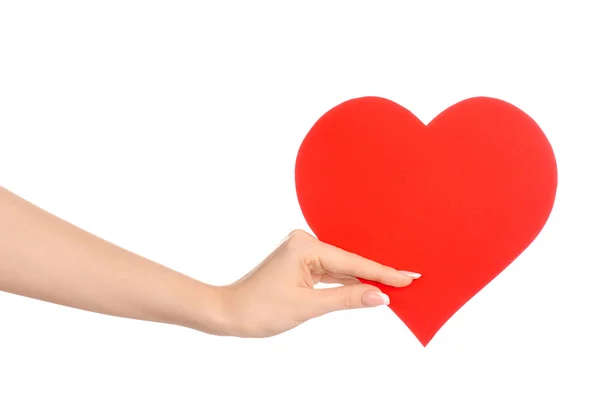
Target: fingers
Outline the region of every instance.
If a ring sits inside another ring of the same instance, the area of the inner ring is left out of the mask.
[[[421,275],[417,273],[405,271],[399,271],[393,268],[386,266],[333,246],[320,242],[319,255],[323,268],[331,273],[342,274],[346,274],[392,286],[399,287],[403,287],[409,285],[415,279],[419,278]]]
[[[344,286],[312,291],[314,298],[317,302],[313,307],[314,312],[311,316],[315,317],[335,311],[388,305],[390,301],[389,297],[373,286],[362,284]]]

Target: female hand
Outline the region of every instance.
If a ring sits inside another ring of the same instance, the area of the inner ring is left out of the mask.
[[[276,250],[251,272],[236,282],[223,288],[224,299],[228,302],[226,308],[231,325],[230,334],[242,337],[266,337],[275,335],[293,328],[311,319],[333,311],[379,306],[389,304],[389,297],[376,287],[358,282],[357,277],[396,287],[406,287],[415,279],[419,278],[421,274],[405,271],[398,271],[324,243],[301,230],[296,230],[289,234]],[[318,283],[329,283],[342,284],[342,287],[318,289],[312,288]]]

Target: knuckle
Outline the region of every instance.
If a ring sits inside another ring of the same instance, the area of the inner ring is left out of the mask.
[[[342,290],[339,296],[340,301],[339,303],[341,308],[346,309],[350,309],[353,307],[352,302],[352,294],[347,290]]]
[[[296,248],[301,244],[305,242],[309,236],[306,232],[300,229],[296,229],[291,232],[290,232],[285,240],[285,246],[288,247],[292,248]]]
[[[295,229],[287,235],[286,239],[281,244],[280,248],[291,258],[299,260],[301,264],[308,268],[312,272],[319,274],[324,273],[323,265],[319,254],[315,252],[314,247],[311,243],[313,237],[302,229]]]

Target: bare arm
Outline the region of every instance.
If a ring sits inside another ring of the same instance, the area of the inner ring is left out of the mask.
[[[103,314],[178,325],[217,335],[248,337],[267,337],[289,330],[310,319],[333,311],[377,306],[389,304],[389,298],[376,287],[358,282],[357,277],[403,288],[421,275],[387,267],[324,243],[302,231],[293,231],[267,258],[248,274],[230,285],[219,287],[205,284],[105,241],[43,210],[0,187],[0,290],[11,293]],[[339,288],[312,289],[318,282],[341,284]]]
[[[43,210],[0,187],[0,290],[37,299],[90,311],[116,316],[188,326],[208,333],[226,334],[223,296],[220,289],[200,282],[107,242]]]

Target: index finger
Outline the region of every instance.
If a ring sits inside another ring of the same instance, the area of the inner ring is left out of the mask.
[[[419,278],[421,274],[404,270],[397,270],[393,268],[368,259],[329,244],[317,240],[319,247],[317,252],[322,265],[326,270],[332,273],[349,275],[367,280],[378,282],[382,284],[398,287],[403,287],[409,285],[415,279]]]

